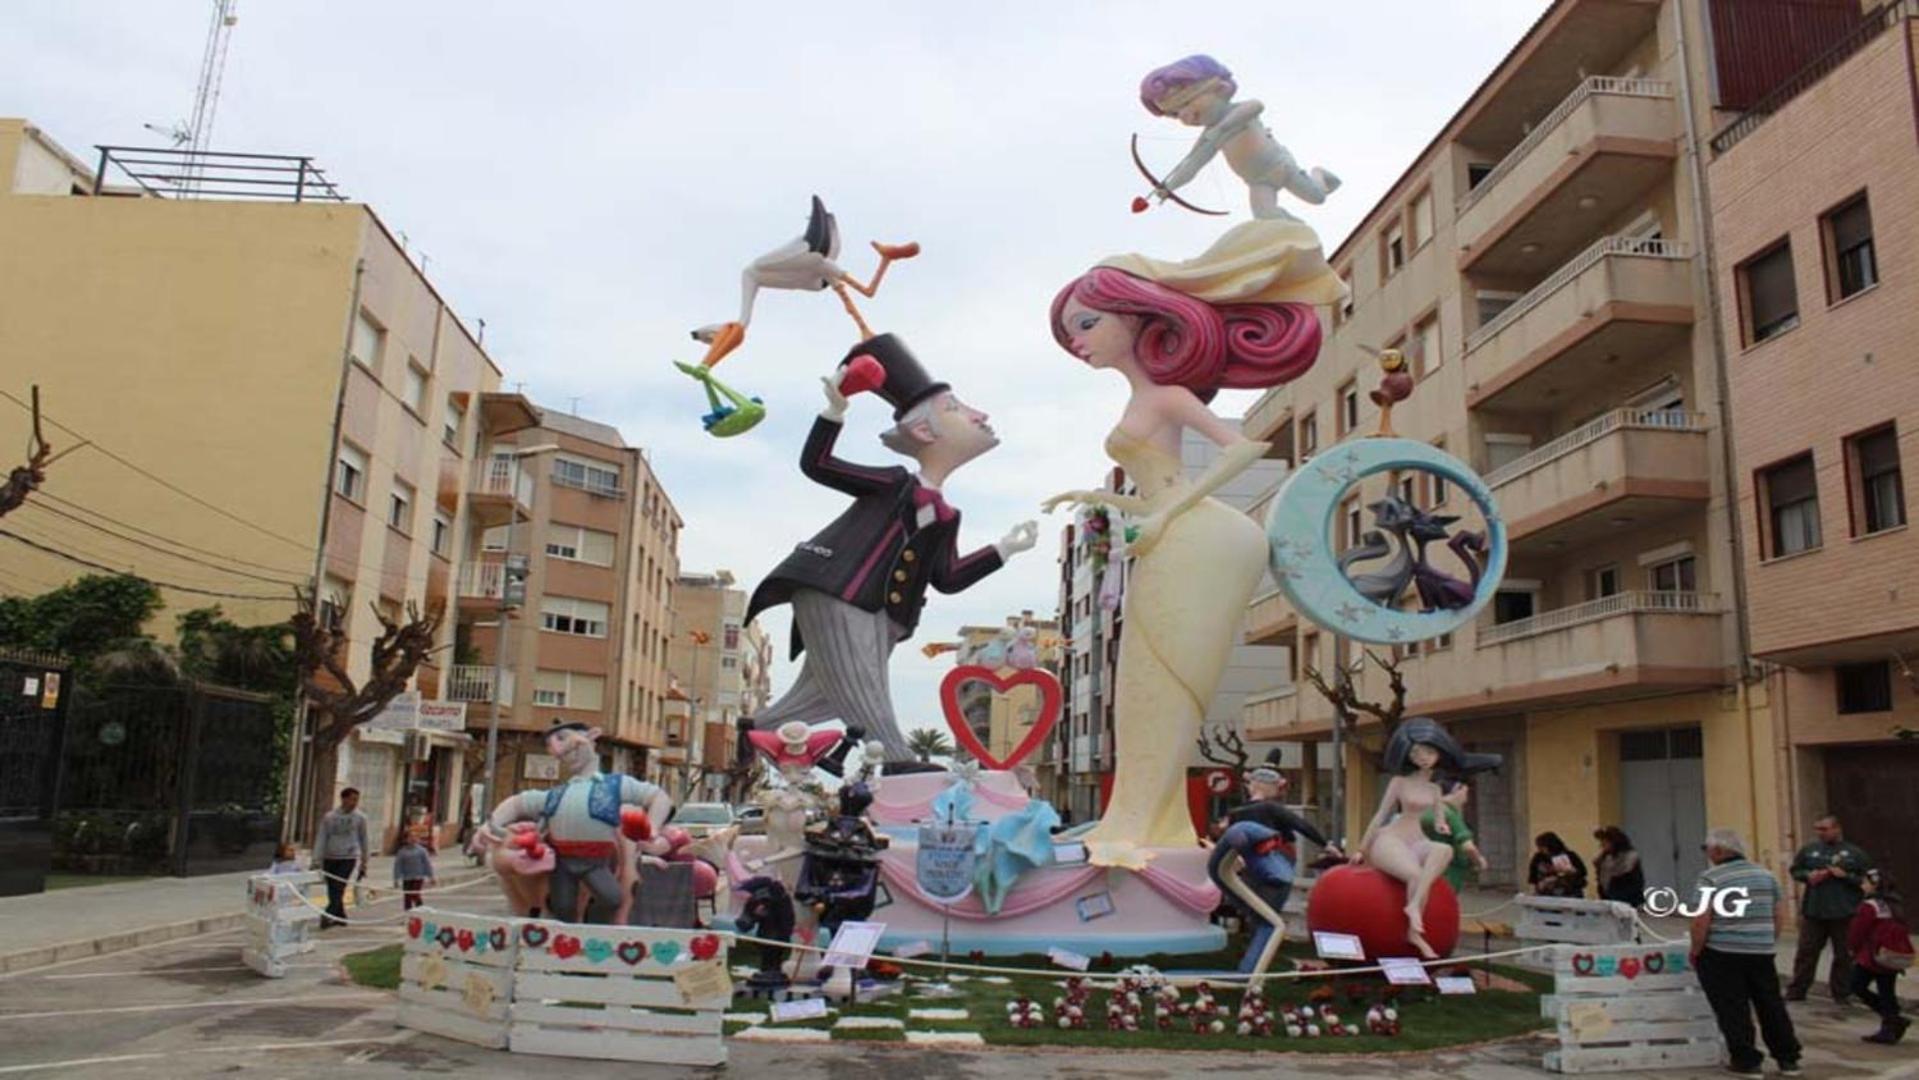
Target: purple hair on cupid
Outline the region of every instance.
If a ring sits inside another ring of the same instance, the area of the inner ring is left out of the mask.
[[[1156,69],[1148,74],[1141,82],[1140,93],[1142,104],[1155,116],[1166,116],[1157,103],[1173,92],[1210,79],[1217,79],[1229,98],[1237,93],[1237,85],[1228,69],[1212,57],[1202,54],[1195,54]]]

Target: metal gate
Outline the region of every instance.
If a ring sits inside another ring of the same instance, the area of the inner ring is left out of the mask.
[[[0,897],[41,892],[50,863],[50,824],[55,806],[65,714],[71,695],[69,671],[64,661],[51,657],[0,651]]]
[[[116,687],[82,695],[71,710],[54,831],[55,866],[74,873],[121,874],[166,873],[182,876],[258,868],[269,863],[278,834],[275,721],[271,698],[222,688],[191,684],[177,687]]]
[[[1702,728],[1691,727],[1619,733],[1620,825],[1635,843],[1648,886],[1673,886],[1685,892],[1705,866],[1700,844],[1706,830]]]

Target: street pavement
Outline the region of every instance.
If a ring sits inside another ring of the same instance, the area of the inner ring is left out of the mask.
[[[543,1080],[607,1076],[692,1076],[709,1070],[530,1057],[486,1050],[395,1027],[395,996],[352,986],[338,965],[342,956],[400,939],[398,920],[332,930],[279,981],[262,978],[240,964],[241,930],[226,930],[0,976],[0,1076],[213,1077],[243,1070],[290,1078],[377,1078],[449,1073],[478,1080],[539,1074]],[[1247,1053],[936,1052],[878,1045],[789,1046],[733,1042],[727,1074],[780,1076],[782,1080],[894,1078],[910,1074],[914,1080],[1062,1077],[1166,1078],[1281,1071],[1290,1075],[1409,1080],[1539,1078],[1544,1038],[1530,1038],[1457,1051],[1359,1058],[1265,1052]],[[1810,1078],[1919,1077],[1919,1042],[1886,1049],[1857,1041],[1873,1024],[1865,1010],[1814,1001],[1793,1006]],[[463,909],[500,912],[499,896],[483,884],[461,891]],[[59,893],[74,910],[115,905],[90,889]],[[1721,1075],[1715,1070],[1678,1070],[1655,1075],[1682,1079]],[[392,905],[373,905],[366,917],[392,919]]]

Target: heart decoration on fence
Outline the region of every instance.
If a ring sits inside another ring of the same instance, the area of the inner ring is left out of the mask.
[[[1052,673],[1040,668],[1019,669],[1003,677],[995,670],[979,665],[960,665],[952,669],[942,680],[939,692],[944,717],[958,745],[983,765],[994,770],[1011,770],[1041,746],[1059,719],[1062,694],[1059,682]],[[969,680],[984,683],[996,694],[1005,694],[1021,686],[1037,687],[1041,699],[1030,731],[1003,761],[989,754],[960,710],[959,688]]]
[[[544,945],[548,941],[549,933],[545,927],[534,923],[527,923],[522,926],[521,931],[522,941],[527,947],[537,949]]]
[[[1651,953],[1646,956],[1643,965],[1645,971],[1649,974],[1655,975],[1659,974],[1664,970],[1665,962],[1665,957],[1663,953]]]
[[[1573,955],[1571,963],[1575,974],[1582,976],[1589,976],[1593,974],[1595,967],[1596,959],[1593,954],[1579,953]]]
[[[661,965],[671,966],[679,956],[681,949],[678,942],[670,940],[662,940],[654,943],[651,950],[654,957]]]
[[[422,920],[417,917],[412,917],[407,920],[406,929],[408,937],[412,939],[418,939],[421,935],[423,927]]]
[[[502,926],[493,928],[488,935],[488,940],[492,949],[496,951],[502,951],[506,949],[508,942],[508,929]]]
[[[477,938],[471,929],[461,929],[457,932],[456,941],[461,952],[470,952]]]
[[[1619,959],[1617,969],[1619,974],[1629,980],[1635,979],[1643,967],[1639,958],[1630,956]]]
[[[693,959],[701,961],[711,959],[718,951],[720,944],[719,936],[712,934],[705,934],[693,938],[689,943],[689,949]]]
[[[552,953],[562,959],[569,959],[581,952],[582,942],[576,937],[565,934],[559,934],[554,937],[552,948]]]
[[[643,942],[636,940],[621,942],[616,951],[618,958],[629,966],[637,965],[646,955],[646,949]]]

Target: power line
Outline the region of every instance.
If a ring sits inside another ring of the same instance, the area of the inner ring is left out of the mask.
[[[62,523],[51,523],[37,519],[29,520],[23,517],[16,517],[9,523],[21,528],[25,538],[44,544],[49,544],[91,560],[116,566],[119,572],[139,576],[138,567],[142,564],[147,552],[135,546],[131,552],[102,552],[90,546],[98,538],[90,534],[82,536],[75,530],[70,530]],[[230,583],[209,575],[209,581],[193,583],[195,587],[210,588],[226,588]],[[181,572],[197,575],[199,571],[183,567]],[[290,587],[292,583],[270,582]]]
[[[39,490],[34,493],[34,500],[50,500],[61,505],[172,546],[262,570],[274,573],[297,576],[305,581],[306,571],[292,570],[244,559],[226,552],[203,548],[115,518],[107,514],[44,490]]]
[[[74,555],[4,529],[0,529],[0,536],[53,556],[88,567],[117,575],[138,577],[155,585],[176,591],[231,599],[293,603],[295,598],[288,596],[233,593],[178,584],[143,575],[128,574],[118,568]]]
[[[165,550],[61,510],[56,507],[30,501],[26,504],[39,512],[50,513],[94,530],[133,546],[162,555],[212,569],[224,574],[265,582],[270,584],[292,586],[303,582],[284,578],[270,577],[222,565],[189,555]]]

